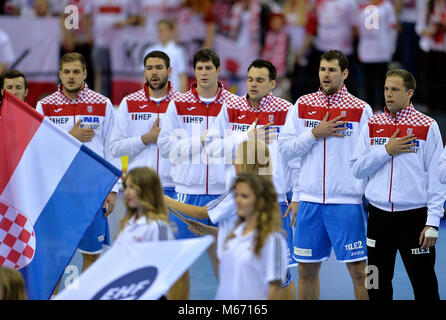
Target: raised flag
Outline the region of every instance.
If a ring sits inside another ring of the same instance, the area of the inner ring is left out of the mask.
[[[56,296],[54,300],[148,300],[159,299],[201,255],[214,241],[212,236],[207,236],[191,239],[115,245],[104,254],[69,287]]]
[[[85,231],[104,202],[111,189],[121,175],[121,171],[114,167],[102,158],[27,105],[5,90],[0,110],[0,266],[9,266],[20,270],[24,276],[29,299],[49,299],[58,281],[72,257]]]

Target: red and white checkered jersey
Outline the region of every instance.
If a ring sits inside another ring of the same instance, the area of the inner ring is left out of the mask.
[[[353,29],[358,9],[358,4],[356,0],[318,0],[316,4],[317,30],[315,41],[315,45],[317,49],[324,52],[334,49],[341,51],[347,55],[353,54]]]
[[[349,93],[344,85],[337,93],[327,96],[321,91],[306,95],[298,99],[279,137],[279,148],[286,159],[290,160],[297,157],[301,157],[301,167],[299,180],[300,200],[319,203],[336,204],[361,204],[365,182],[354,177],[351,170],[350,159],[362,128],[366,123],[367,119],[372,115],[372,110],[368,104]],[[330,136],[316,141],[312,136],[312,131],[329,112],[329,121],[343,114],[344,118],[340,121],[346,121],[345,130],[340,131],[344,136],[343,138]]]
[[[248,131],[257,118],[257,126],[263,126],[269,123],[273,123],[272,127],[277,129],[279,134],[286,121],[289,111],[292,106],[290,102],[275,96],[274,97],[271,93],[261,99],[257,109],[251,106],[248,100],[248,96],[234,96],[226,101],[212,128],[208,134],[206,148],[210,155],[220,156],[221,155],[230,156],[225,159],[226,163],[231,164],[235,156],[236,150],[239,144],[248,139]],[[299,160],[294,160],[291,162],[286,161],[278,151],[277,139],[268,144],[269,154],[270,152],[274,184],[280,201],[286,201],[286,193],[290,191],[297,182],[299,171]],[[231,181],[235,173],[232,166],[227,166],[226,179],[228,185]]]
[[[442,140],[438,125],[435,120],[418,111],[411,105],[397,112],[395,118],[387,111],[369,118],[360,135],[352,160],[353,173],[356,177],[367,180],[365,196],[374,206],[387,211],[402,211],[420,208],[428,207],[427,225],[438,226],[440,219],[443,215],[443,205],[445,197],[445,189],[438,178],[438,164],[443,148]],[[413,133],[416,137],[415,146],[410,148],[412,152],[390,156],[387,152],[385,146],[398,129],[397,138],[401,138]]]
[[[155,143],[143,144],[141,136],[149,132],[158,117],[161,119],[165,116],[169,102],[174,99],[179,97],[180,93],[172,88],[170,81],[168,93],[162,100],[157,101],[150,97],[148,85],[146,83],[144,88],[123,98],[116,115],[116,122],[111,134],[110,145],[111,154],[116,157],[129,156],[128,167],[128,171],[136,167],[148,166],[156,170],[161,180],[163,187],[172,187],[174,186],[170,173],[170,164],[169,159],[160,157],[158,145]]]
[[[394,5],[389,1],[383,1],[373,7],[372,12],[367,4],[361,5],[357,15],[357,24],[359,33],[358,54],[360,61],[364,63],[375,63],[390,62],[394,53],[396,48],[397,32],[396,28],[397,22]]]
[[[87,84],[84,84],[84,88],[79,92],[76,100],[72,100],[64,95],[62,85],[60,85],[58,90],[49,96],[41,100],[37,103],[36,110],[62,129],[67,132],[71,131],[77,121],[82,120],[80,127],[95,129],[95,134],[92,141],[83,143],[88,147],[118,168],[121,168],[121,164],[120,159],[113,157],[110,151],[110,146],[109,142],[111,134],[115,121],[115,114],[110,100],[106,97],[88,88]],[[118,191],[116,185],[113,190]]]
[[[177,192],[188,194],[221,194],[225,191],[224,164],[220,159],[210,159],[202,147],[201,138],[205,131],[211,128],[225,101],[233,95],[219,83],[218,93],[214,100],[200,98],[197,91],[197,85],[193,84],[190,90],[171,101],[165,114],[160,123],[161,130],[158,143],[162,157],[169,158],[171,163],[171,174]]]

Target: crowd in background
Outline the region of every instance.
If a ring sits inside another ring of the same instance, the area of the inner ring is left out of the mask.
[[[446,70],[446,0],[241,0],[41,0],[2,0],[0,4],[0,15],[17,15],[23,18],[53,16],[60,16],[62,29],[61,54],[75,50],[86,56],[89,75],[87,82],[90,87],[108,96],[111,92],[100,84],[101,79],[110,79],[109,47],[112,40],[107,35],[107,27],[119,28],[129,25],[137,25],[143,28],[157,28],[157,23],[164,18],[175,22],[177,31],[191,23],[199,23],[203,26],[194,31],[203,38],[200,46],[215,49],[215,35],[222,35],[234,41],[241,47],[249,47],[254,58],[260,57],[272,62],[278,70],[279,86],[274,93],[294,103],[299,96],[313,91],[318,85],[317,70],[321,53],[331,49],[342,50],[350,60],[350,72],[346,85],[351,93],[365,100],[378,112],[384,107],[383,88],[385,71],[390,67],[402,67],[414,74],[418,83],[414,101],[418,107],[431,114],[443,113],[441,96],[446,90],[446,79],[439,70]],[[65,8],[73,4],[79,9],[80,19],[79,29],[67,30],[62,22],[66,17]],[[6,70],[9,61],[0,61],[0,74]],[[0,32],[0,42],[6,41]],[[101,68],[100,75],[95,69]],[[0,55],[3,60],[7,54]]]

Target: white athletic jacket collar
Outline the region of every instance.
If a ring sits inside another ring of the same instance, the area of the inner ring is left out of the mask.
[[[75,100],[73,100],[69,98],[64,94],[63,89],[63,84],[59,84],[58,89],[58,91],[63,98],[66,99],[71,102],[74,101],[81,101],[85,100],[83,98],[87,95],[87,91],[89,90],[88,86],[86,82],[84,82],[84,86],[83,87],[78,93],[77,99]]]
[[[396,121],[398,122],[407,118],[411,116],[411,115],[415,110],[415,109],[411,102],[406,108],[402,109],[397,112],[395,117],[391,115],[391,114],[387,108],[386,106],[384,109],[385,113],[388,119],[392,121]]]
[[[336,104],[342,100],[348,92],[346,87],[347,86],[343,85],[340,90],[333,94],[328,96],[323,92],[321,87],[319,88],[318,93],[320,99],[326,103],[335,104]]]
[[[257,108],[257,109],[252,106],[251,105],[249,101],[249,94],[247,94],[243,97],[246,101],[248,107],[249,106],[253,111],[258,112],[260,111],[267,106],[269,106],[271,101],[273,98],[273,97],[272,93],[269,93],[268,95],[260,99],[259,108]]]

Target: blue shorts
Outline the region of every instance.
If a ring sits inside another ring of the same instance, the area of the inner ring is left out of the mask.
[[[87,229],[84,235],[79,244],[78,248],[82,253],[91,254],[100,254],[103,250],[104,246],[110,246],[110,236],[108,220],[104,217],[105,209],[101,208],[96,214],[95,218]]]
[[[288,264],[291,265],[296,264],[292,256],[294,246],[293,241],[293,231],[291,225],[290,227],[291,215],[290,213],[286,218],[283,217],[289,205],[285,202],[280,202],[279,205],[281,213],[282,219],[282,226],[285,232],[286,236],[286,240],[288,247]]]
[[[366,223],[363,206],[354,204],[323,204],[300,201],[297,217],[294,241],[294,259],[299,262],[319,262],[328,259],[330,255],[332,246],[335,252],[337,260],[341,262],[353,262],[367,259],[366,242]]]
[[[163,191],[165,195],[173,199],[177,199],[177,194],[175,190],[175,187],[166,187],[162,189],[164,190]]]
[[[197,206],[204,206],[209,202],[219,197],[219,195],[194,195],[178,193],[176,200],[180,202]],[[169,219],[172,224],[174,224],[175,236],[176,239],[198,238],[193,232],[188,229],[188,225],[173,214],[169,213],[170,218]],[[202,223],[211,226],[217,227],[217,225],[213,224],[209,218],[205,219],[195,219],[190,217],[186,217],[188,218]]]

